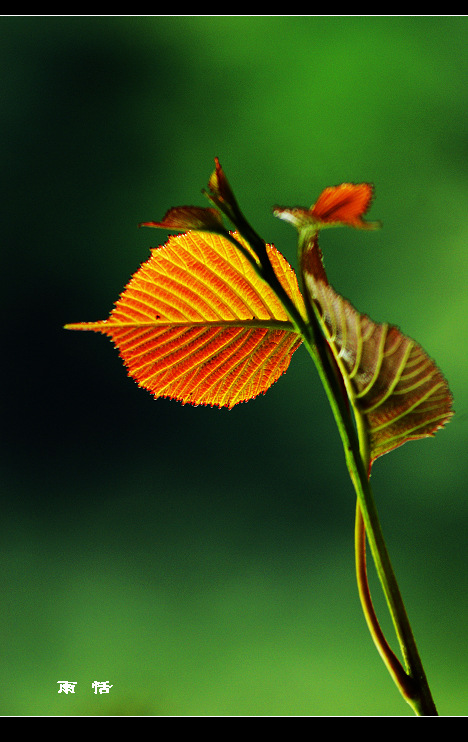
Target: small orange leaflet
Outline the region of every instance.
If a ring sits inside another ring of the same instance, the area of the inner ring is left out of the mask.
[[[367,228],[367,223],[361,218],[368,210],[371,204],[373,196],[373,186],[368,183],[355,184],[349,183],[343,183],[341,185],[325,188],[316,202],[310,209],[311,214],[318,220],[325,223],[341,223],[349,226]]]
[[[353,228],[370,230],[382,227],[380,221],[367,221],[363,219],[364,214],[369,210],[373,196],[373,186],[368,183],[355,184],[351,183],[344,183],[337,186],[328,187],[323,190],[315,204],[308,209],[300,206],[292,207],[275,206],[273,212],[277,217],[292,224],[299,230],[304,228],[311,229],[316,233],[320,230],[329,227],[349,226]]]

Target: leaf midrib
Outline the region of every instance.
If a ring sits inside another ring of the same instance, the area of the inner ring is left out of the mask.
[[[136,320],[116,321],[111,318],[103,321],[84,323],[89,325],[89,330],[101,326],[102,328],[137,327],[180,327],[184,326],[191,327],[238,327],[252,329],[260,329],[279,330],[285,332],[289,332],[299,335],[293,324],[289,321],[285,320],[256,320],[258,319],[246,320],[237,319],[233,320],[193,320],[189,319],[185,320],[150,320],[146,321]],[[82,324],[80,329],[85,329]]]

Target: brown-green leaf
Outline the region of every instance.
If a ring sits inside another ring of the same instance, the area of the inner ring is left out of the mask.
[[[325,335],[342,374],[353,406],[364,419],[369,442],[370,462],[408,441],[432,435],[449,420],[452,414],[452,397],[445,379],[435,363],[417,343],[405,335],[396,327],[386,323],[380,324],[373,321],[365,314],[361,314],[346,300],[335,292],[331,286],[306,273],[305,282],[310,296],[314,303]]]

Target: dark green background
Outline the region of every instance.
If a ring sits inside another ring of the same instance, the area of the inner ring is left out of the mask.
[[[0,712],[4,715],[132,714],[195,715],[410,715],[374,649],[358,604],[353,561],[354,498],[336,428],[312,363],[302,348],[295,355],[288,373],[263,397],[230,411],[191,407],[153,398],[128,378],[115,350],[103,336],[63,331],[65,322],[104,319],[131,275],[165,234],[135,227],[139,221],[161,218],[170,205],[206,203],[201,194],[218,155],[250,222],[295,265],[295,230],[270,215],[273,203],[310,206],[324,186],[349,180],[374,182],[377,196],[370,215],[385,222],[381,232],[329,231],[321,239],[330,281],[363,312],[398,325],[422,344],[443,370],[455,395],[456,418],[434,438],[405,446],[375,463],[372,480],[386,538],[436,703],[442,715],[468,714],[468,461],[467,343],[468,197],[468,20],[464,17],[129,17],[4,17],[0,20],[2,203],[2,382]],[[76,695],[57,694],[59,680],[78,681]],[[93,695],[94,680],[112,683],[110,695]]]

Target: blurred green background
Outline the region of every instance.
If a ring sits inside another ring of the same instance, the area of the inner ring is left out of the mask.
[[[353,548],[354,498],[336,428],[315,371],[304,349],[297,350],[288,373],[264,396],[229,412],[155,400],[129,379],[110,341],[99,335],[63,331],[66,322],[105,319],[130,276],[166,234],[137,228],[137,222],[161,218],[170,205],[206,203],[201,194],[218,155],[245,213],[260,234],[295,264],[295,230],[271,216],[273,203],[310,206],[323,187],[349,180],[374,182],[377,196],[369,216],[385,222],[381,232],[329,231],[321,239],[330,281],[359,308],[376,320],[393,322],[418,340],[443,370],[453,391],[457,416],[436,438],[404,446],[374,464],[373,481],[384,533],[440,715],[468,714],[468,464],[467,333],[468,219],[468,19],[464,17],[175,16],[59,17],[1,17],[1,76],[3,393],[1,487],[0,714],[9,715],[412,715],[384,669],[365,626],[355,586]],[[90,684],[97,679],[114,685],[108,695],[94,695]],[[77,681],[76,695],[58,694],[58,680]],[[387,629],[386,616],[375,585],[376,601]]]

